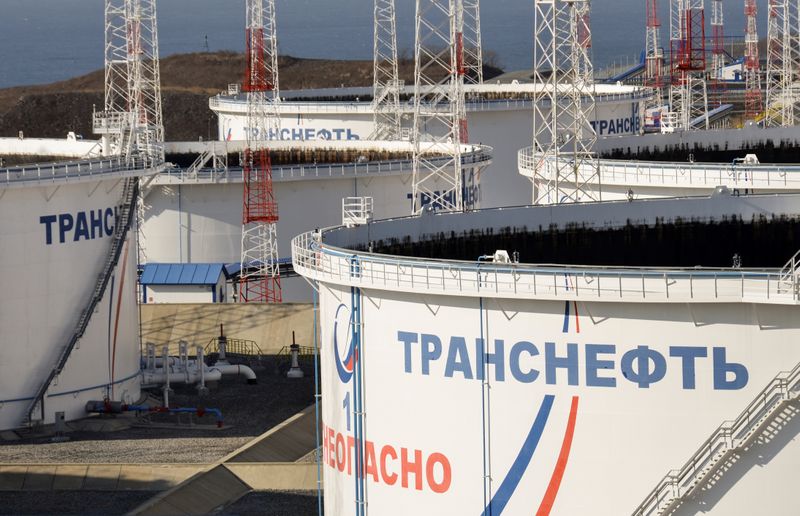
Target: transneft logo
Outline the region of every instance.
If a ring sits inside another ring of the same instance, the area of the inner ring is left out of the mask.
[[[532,367],[537,362],[543,362],[545,384],[554,385],[563,381],[572,386],[580,385],[580,367],[584,367],[584,385],[591,387],[617,388],[616,367],[620,370],[622,378],[644,389],[664,379],[671,370],[682,376],[682,388],[689,391],[696,388],[696,365],[710,359],[713,367],[713,379],[709,382],[715,390],[736,390],[744,388],[748,384],[749,374],[747,368],[740,363],[728,362],[727,349],[722,347],[669,346],[668,351],[669,360],[660,352],[647,346],[638,346],[623,352],[617,361],[617,346],[612,344],[586,344],[545,342],[542,361],[539,347],[529,341],[521,341],[508,346],[503,339],[493,339],[494,352],[487,351],[483,339],[475,338],[471,353],[465,336],[454,336],[444,339],[432,334],[398,331],[397,338],[404,348],[404,373],[438,374],[448,378],[460,376],[467,380],[482,380],[493,368],[495,381],[504,382],[508,371],[515,382],[533,383],[540,379],[540,370]],[[566,374],[558,375],[559,370]]]
[[[334,356],[337,372],[340,379],[345,384],[349,382],[353,375],[355,359],[354,347],[352,339],[352,323],[350,315],[350,309],[344,304],[340,304],[336,311],[333,333]],[[340,347],[340,343],[344,343],[344,355]]]
[[[641,120],[639,116],[639,103],[632,103],[631,117],[624,117],[592,121],[590,123],[592,127],[598,135],[608,135],[637,134],[641,128]]]
[[[426,489],[438,494],[446,493],[450,489],[452,477],[452,469],[450,461],[444,454],[437,452],[427,454],[420,450],[386,444],[381,445],[365,439],[363,454],[363,477],[371,477],[373,482],[393,486],[400,482],[401,488],[420,490]],[[343,434],[323,424],[323,463],[329,467],[351,476],[360,469],[354,461],[354,448],[357,442],[353,436]]]
[[[113,235],[118,214],[118,208],[109,208],[78,212],[74,215],[69,213],[41,216],[39,221],[44,227],[46,245],[52,245],[57,235],[58,242],[62,244],[68,241],[77,242],[83,240],[91,240]]]
[[[296,128],[282,128],[279,132],[274,129],[267,130],[265,129],[244,127],[245,133],[250,132],[253,139],[306,141],[321,140],[360,140],[360,136],[351,129],[347,128],[322,129],[298,127]],[[264,136],[269,136],[266,138],[262,138],[262,131]]]

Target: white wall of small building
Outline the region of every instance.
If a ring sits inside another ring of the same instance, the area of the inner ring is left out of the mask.
[[[145,303],[215,303],[229,302],[231,297],[228,292],[227,285],[222,276],[220,280],[215,286],[207,285],[153,285],[141,286]],[[219,296],[221,291],[222,297]]]

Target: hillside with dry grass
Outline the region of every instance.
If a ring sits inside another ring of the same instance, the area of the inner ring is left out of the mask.
[[[216,118],[208,107],[208,97],[227,89],[227,84],[240,82],[245,65],[244,55],[231,52],[175,54],[161,60],[161,76],[166,135],[168,140],[176,141],[215,137],[217,133]],[[99,70],[85,75],[52,84],[9,88],[0,90],[0,136],[16,136],[21,129],[27,137],[64,137],[70,130],[91,138],[91,116],[93,108],[103,109],[103,71]],[[372,62],[307,59],[282,56],[279,61],[281,89],[286,90],[348,86],[370,86],[372,82]],[[400,63],[400,79],[413,83],[413,62],[405,60]]]

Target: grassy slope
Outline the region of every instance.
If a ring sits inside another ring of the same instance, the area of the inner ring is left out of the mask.
[[[208,108],[208,97],[226,89],[229,82],[239,82],[244,68],[244,55],[230,52],[176,54],[160,61],[166,132],[168,140],[194,140],[200,137],[216,136],[216,118]],[[29,137],[64,137],[68,131],[74,131],[87,137],[91,135],[91,116],[93,105],[102,110],[103,96],[103,71],[96,71],[82,76],[52,84],[9,88],[0,90],[0,136],[16,136],[20,129]],[[369,86],[372,82],[372,61],[337,61],[281,57],[279,64],[281,77],[281,90],[346,86]],[[401,78],[411,83],[413,77],[413,63],[403,61],[400,72]]]

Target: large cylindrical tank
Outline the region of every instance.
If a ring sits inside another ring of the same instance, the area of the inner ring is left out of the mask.
[[[321,450],[326,514],[360,514],[365,505],[372,514],[636,515],[677,514],[798,514],[800,505],[790,494],[800,458],[798,403],[800,399],[800,361],[797,270],[728,270],[526,265],[515,263],[472,262],[358,252],[366,240],[423,242],[432,235],[463,235],[462,229],[493,230],[598,221],[613,226],[645,209],[644,220],[670,220],[677,216],[713,220],[734,216],[750,219],[754,213],[797,219],[800,195],[788,195],[517,208],[461,214],[437,214],[423,220],[378,221],[365,228],[335,229],[298,236],[293,243],[293,262],[298,273],[319,281],[321,381]]]
[[[57,363],[60,355],[76,328],[81,312],[88,306],[109,253],[123,195],[126,171],[86,176],[82,173],[67,180],[57,179],[49,183],[35,182],[25,187],[11,174],[0,179],[0,289],[3,295],[0,307],[0,429],[16,428],[22,425],[33,397]],[[67,420],[84,417],[86,400],[106,398],[134,403],[140,396],[138,322],[136,299],[136,231],[132,225],[101,300],[95,307],[85,331],[68,358],[65,368],[53,380],[44,399],[44,423],[53,423],[55,412],[64,412]]]

